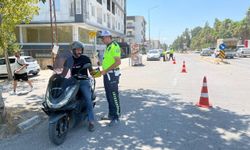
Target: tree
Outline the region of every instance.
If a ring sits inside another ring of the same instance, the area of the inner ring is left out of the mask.
[[[186,44],[184,48],[185,50],[185,48],[189,48],[191,43],[191,38],[190,33],[188,28],[186,28],[183,34],[184,39],[184,43],[182,44]]]
[[[0,53],[4,54],[5,57],[8,74],[8,79],[10,80],[12,79],[12,75],[10,67],[8,58],[9,52],[8,48],[9,46],[14,44],[16,40],[15,34],[15,30],[16,26],[22,23],[28,23],[32,20],[33,15],[38,14],[38,10],[39,8],[35,5],[40,1],[36,0],[0,0],[1,5],[2,3],[2,9],[1,7],[0,14],[2,15],[2,19],[0,31],[1,31],[0,40]]]
[[[8,73],[8,79],[10,80],[12,79],[12,75],[8,57],[9,53],[9,48],[13,46],[16,41],[15,31],[16,25],[18,25],[22,23],[28,23],[32,20],[33,15],[38,14],[38,7],[34,4],[36,4],[40,1],[37,0],[0,0],[1,7],[0,12],[1,17],[0,21],[0,53],[4,54],[5,58],[6,65]],[[1,96],[2,94],[0,90],[0,122],[3,122],[5,119],[5,111],[4,102]]]
[[[193,29],[192,28],[190,33],[191,37],[191,41],[190,48],[195,49],[199,49],[207,47],[215,47],[216,41],[217,39],[222,38],[237,38],[242,40],[246,39],[250,39],[250,7],[246,13],[246,17],[244,18],[240,21],[234,21],[230,19],[226,19],[222,21],[216,18],[212,27],[209,26],[208,22],[206,22],[204,27],[203,28],[198,26]],[[174,41],[172,45],[177,49],[178,49],[182,48],[181,43],[183,42],[187,42],[188,29],[184,29],[186,30],[179,36]]]

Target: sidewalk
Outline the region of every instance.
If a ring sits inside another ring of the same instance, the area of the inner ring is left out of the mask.
[[[33,91],[25,95],[10,95],[10,93],[13,89],[12,80],[11,82],[6,80],[0,80],[0,88],[2,88],[3,93],[2,93],[5,104],[6,110],[8,112],[7,117],[7,124],[1,127],[0,125],[0,139],[4,138],[16,133],[16,132],[20,132],[20,130],[17,126],[18,124],[23,122],[33,117],[35,117],[39,116],[38,120],[44,120],[46,117],[45,113],[42,110],[42,102],[43,102],[47,86],[48,81],[53,72],[50,70],[43,70],[36,76],[30,77],[29,80],[31,80],[34,88]],[[29,85],[25,82],[18,82],[17,92],[23,91],[29,89]],[[121,70],[125,69],[130,67],[130,63],[129,58],[124,58],[126,59],[122,59],[122,63],[120,66]],[[96,82],[102,82],[102,78],[98,78]]]
[[[33,87],[34,87],[32,92],[30,92],[25,95],[10,95],[10,92],[14,91],[13,90],[13,86],[12,81],[5,80],[1,80],[0,87],[1,85],[2,91],[2,95],[4,100],[5,106],[7,113],[7,121],[6,126],[2,127],[0,127],[0,139],[10,135],[14,134],[19,131],[20,131],[17,126],[20,123],[32,117],[37,115],[41,117],[40,119],[44,118],[43,112],[42,112],[41,108],[41,104],[44,98],[44,96],[49,78],[51,76],[52,72],[51,70],[43,70],[36,76],[32,76],[28,79],[32,81]],[[17,91],[18,92],[25,91],[29,89],[29,85],[25,82],[18,82]]]

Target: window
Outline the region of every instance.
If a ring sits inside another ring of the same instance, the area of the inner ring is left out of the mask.
[[[50,27],[30,27],[26,28],[23,28],[23,42],[26,43],[50,43],[51,41],[51,32]],[[65,43],[67,43],[72,41],[72,27],[68,26],[60,26],[58,27],[57,28],[58,38],[58,42]]]
[[[102,0],[97,0],[98,3],[102,4]]]
[[[110,2],[112,1],[108,0],[107,1],[107,10],[111,11]]]
[[[60,0],[56,0],[54,1],[55,3],[55,7],[56,11],[60,11]]]
[[[91,8],[91,12],[93,17],[95,17],[95,8],[92,4]]]
[[[104,22],[106,22],[106,14],[103,14]]]
[[[81,1],[82,0],[75,0],[76,6],[76,14],[82,14]]]
[[[102,8],[97,8],[97,22],[101,24],[102,24]]]
[[[1,58],[0,61],[0,65],[5,65],[6,63],[5,58]],[[9,60],[10,64],[15,63],[15,58],[9,58]]]
[[[111,18],[109,14],[107,16],[107,25],[109,29],[111,26]]]
[[[28,57],[24,59],[26,60],[24,61],[29,62],[35,62],[35,59],[32,57]]]
[[[70,5],[70,16],[74,16],[74,2],[75,1],[71,0]]]
[[[112,29],[115,30],[115,24],[116,22],[114,17],[112,17]]]
[[[118,24],[118,30],[122,29],[120,27],[120,21]]]
[[[20,27],[16,27],[15,29],[15,33],[17,42],[21,42],[20,39],[20,32],[19,31]]]
[[[127,35],[131,36],[132,35],[132,31],[128,31],[127,34]]]
[[[60,26],[58,27],[57,28],[58,38],[58,42],[63,43],[68,43],[72,42],[72,31],[73,33],[72,28],[71,26]]]
[[[84,43],[90,43],[89,40],[89,36],[88,35],[89,31],[83,28],[79,28],[79,36],[78,34],[79,38],[79,42],[80,41]]]
[[[112,2],[112,14],[116,15],[115,14],[115,8],[116,10],[115,4],[116,3]]]

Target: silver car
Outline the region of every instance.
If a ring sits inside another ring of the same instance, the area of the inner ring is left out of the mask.
[[[250,56],[250,48],[239,48],[236,53],[237,56],[240,57],[245,57]]]
[[[150,49],[147,53],[147,61],[152,60],[158,60],[159,61],[161,57],[161,54],[159,50],[155,49],[151,50]]]
[[[200,56],[211,56],[213,52],[213,50],[209,49],[202,49],[200,53]]]

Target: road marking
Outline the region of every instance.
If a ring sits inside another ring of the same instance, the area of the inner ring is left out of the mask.
[[[176,86],[177,84],[177,78],[174,78],[173,82],[173,86]]]

